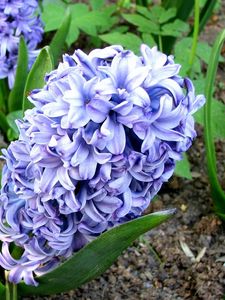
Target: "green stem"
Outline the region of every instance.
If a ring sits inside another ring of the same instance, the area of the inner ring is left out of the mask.
[[[162,36],[160,35],[158,35],[159,49],[162,53],[163,51],[162,38]]]
[[[12,300],[17,300],[18,298],[17,289],[17,285],[15,284],[13,284],[13,295]]]
[[[5,292],[6,300],[11,300],[10,297],[11,299],[10,294],[10,285],[8,281],[8,271],[5,271]]]
[[[8,271],[5,271],[5,299],[8,300],[16,300],[18,299],[17,286],[16,284],[11,284],[8,280]]]
[[[194,25],[193,40],[192,45],[191,52],[190,56],[189,61],[190,68],[188,73],[189,73],[190,76],[191,71],[194,61],[196,53],[197,45],[198,41],[199,27],[199,17],[200,13],[199,0],[195,0],[194,15]]]

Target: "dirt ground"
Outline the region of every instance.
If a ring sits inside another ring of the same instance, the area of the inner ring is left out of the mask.
[[[205,152],[203,143],[202,128],[197,127],[199,136],[188,154],[191,162],[193,180],[188,180],[175,177],[162,188],[157,201],[153,203],[149,209],[151,211],[175,207],[177,208],[177,212],[173,219],[141,237],[127,250],[107,272],[97,279],[76,290],[65,294],[48,297],[32,298],[36,300],[58,299],[107,300],[133,299],[164,300],[202,299],[213,300],[222,300],[225,294],[225,240],[225,228],[221,221],[213,213],[212,203],[205,165]],[[220,12],[212,18],[203,35],[203,39],[211,42],[215,37],[216,33],[225,26],[224,13]],[[225,142],[217,141],[218,162],[218,170],[225,189],[225,172],[224,168],[225,154]],[[224,66],[221,66],[218,81],[224,80]],[[216,92],[223,99],[225,91],[221,89]]]

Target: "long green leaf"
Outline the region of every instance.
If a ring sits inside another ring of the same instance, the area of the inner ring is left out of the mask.
[[[217,37],[212,49],[210,59],[210,64],[209,64],[206,78],[205,93],[207,101],[205,106],[204,115],[204,133],[206,149],[206,154],[208,170],[208,174],[210,182],[212,195],[216,212],[220,215],[225,215],[225,194],[220,184],[217,173],[216,162],[216,154],[215,149],[212,132],[212,125],[211,125],[213,121],[211,115],[211,110],[213,95],[213,88],[217,71],[220,54],[223,44],[225,40],[225,28]]]
[[[0,110],[6,112],[7,108],[7,102],[8,98],[9,90],[6,79],[1,79],[0,82]]]
[[[70,28],[71,18],[70,10],[68,9],[66,13],[65,17],[62,23],[62,24],[54,36],[50,44],[50,46],[52,54],[54,61],[54,65],[56,65],[61,54]]]
[[[18,288],[21,295],[29,295],[34,294],[38,295],[53,294],[67,291],[76,288],[98,276],[106,270],[116,259],[137,237],[162,223],[170,218],[176,210],[172,209],[165,211],[159,212],[144,216],[116,227],[104,233],[84,247],[59,267],[46,275],[37,278],[39,282],[39,286],[35,288],[30,286],[27,286],[23,283],[19,284]]]
[[[9,95],[8,102],[8,112],[11,112],[17,110],[22,109],[23,103],[23,99],[24,89],[28,72],[28,53],[26,44],[23,37],[20,38],[19,51],[17,63],[17,67],[14,86]]]
[[[0,281],[0,296],[2,297],[5,292],[5,287]],[[2,298],[1,297],[1,299],[2,299]]]
[[[1,110],[0,113],[0,128],[3,133],[6,133],[8,128],[9,128],[9,126],[5,115]]]
[[[34,64],[33,65],[31,70],[28,76],[25,87],[23,99],[23,112],[27,109],[31,108],[34,106],[28,101],[27,97],[32,90],[34,89],[41,88],[43,87],[45,82],[44,79],[45,75],[50,72],[53,68],[52,59],[50,50],[48,46],[45,46],[40,52]]]

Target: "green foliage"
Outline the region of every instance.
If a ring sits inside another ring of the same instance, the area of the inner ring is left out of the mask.
[[[26,98],[33,89],[41,88],[43,87],[45,82],[44,79],[45,75],[50,72],[53,68],[52,59],[52,55],[48,46],[45,46],[40,52],[35,62],[32,67],[27,79],[24,91],[23,102],[23,113],[26,109],[33,108],[31,102]]]
[[[0,113],[0,128],[2,131],[3,132],[7,131],[8,127],[9,127],[6,116],[1,110]]]
[[[6,118],[7,121],[10,128],[8,129],[7,134],[8,138],[10,141],[18,138],[19,134],[19,132],[15,122],[18,119],[22,119],[23,115],[23,111],[21,110],[17,110],[19,111],[13,111],[8,114]]]
[[[167,36],[182,37],[183,33],[189,31],[189,25],[181,20],[177,19],[173,20],[176,15],[176,8],[169,8],[167,11],[165,8],[158,6],[153,6],[150,10],[145,7],[137,6],[137,12],[133,14],[122,14],[122,17],[128,22],[138,27],[137,30],[138,32],[145,33],[152,35],[155,40],[160,37]]]
[[[50,44],[52,55],[54,61],[54,65],[57,65],[58,61],[59,58],[62,52],[64,45],[66,41],[66,37],[67,37],[70,26],[71,20],[71,15],[69,10],[68,10],[61,25],[56,33],[53,38]]]
[[[112,32],[113,33],[103,34],[105,35],[100,35],[100,38],[104,41],[112,45],[114,44],[118,44],[118,41],[120,41],[120,44],[126,48],[132,50],[136,53],[139,53],[140,46],[142,42],[142,41],[139,37],[132,33],[128,33]]]
[[[66,41],[69,46],[77,40],[81,31],[88,35],[97,37],[99,32],[109,30],[114,23],[116,19],[110,16],[116,11],[116,5],[109,5],[105,7],[103,6],[104,1],[98,1],[94,0],[90,2],[92,10],[90,8],[87,4],[82,3],[70,4],[66,6],[62,1],[58,0],[57,1],[45,0],[43,3],[43,7],[42,18],[45,24],[45,32],[53,31],[58,29],[63,20],[63,15],[64,17],[66,9],[70,9],[71,18],[71,22],[69,32]]]
[[[5,79],[1,79],[0,82],[0,111],[5,112],[7,108],[8,104],[7,105],[7,100],[9,92],[9,90]]]
[[[147,215],[123,224],[105,232],[93,241],[88,244],[63,263],[58,268],[47,274],[38,278],[39,286],[35,288],[21,283],[18,286],[21,295],[40,295],[53,294],[67,291],[76,288],[89,281],[95,278],[105,271],[130,244],[142,234],[157,226],[169,219],[174,214],[175,210],[168,210]]]
[[[216,155],[213,137],[212,132],[212,124],[214,120],[212,114],[212,110],[213,88],[216,76],[217,69],[219,61],[220,52],[225,41],[225,28],[218,36],[213,46],[210,57],[210,63],[208,67],[206,80],[205,91],[206,96],[207,100],[205,107],[204,114],[204,131],[206,151],[207,162],[209,181],[210,179],[211,190],[212,196],[214,203],[216,213],[225,221],[225,193],[222,188],[219,181],[217,172],[216,159]],[[224,117],[223,122],[224,124]]]
[[[8,110],[9,112],[13,112],[15,110],[22,109],[22,105],[23,95],[25,84],[28,72],[28,53],[26,44],[23,38],[24,37],[21,37],[19,47],[19,51],[17,63],[17,67],[14,86],[9,95],[8,102]]]
[[[183,154],[183,158],[182,161],[177,161],[175,171],[175,173],[177,176],[189,179],[192,179],[192,176],[190,170],[190,164],[189,162],[186,154]]]
[[[221,139],[225,138],[225,128],[224,124],[225,114],[225,106],[222,102],[215,99],[212,99],[211,106],[211,117],[213,120],[211,127],[212,135],[214,139]],[[195,120],[199,123],[204,126],[204,107],[197,112],[195,114]]]

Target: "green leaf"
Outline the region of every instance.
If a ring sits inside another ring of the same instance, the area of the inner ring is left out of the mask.
[[[68,34],[70,28],[71,16],[69,9],[68,9],[65,16],[63,21],[60,27],[54,36],[50,44],[50,46],[52,54],[54,60],[54,64],[56,65],[61,54]]]
[[[9,90],[8,85],[6,79],[0,79],[0,110],[2,111],[6,111],[8,105],[7,105]]]
[[[204,28],[204,27],[209,19],[210,19],[213,14],[213,13],[215,6],[220,2],[216,0],[207,0],[203,8],[201,8],[200,18],[200,22],[199,31],[201,32]]]
[[[153,22],[138,14],[122,14],[123,18],[130,23],[139,27],[138,29],[142,32],[153,33],[157,34],[159,31],[160,30],[159,25]]]
[[[23,37],[20,38],[19,48],[19,52],[18,56],[16,73],[14,86],[9,95],[8,102],[8,111],[11,112],[17,110],[22,109],[23,103],[23,99],[24,89],[28,72],[28,53],[26,44]]]
[[[27,109],[32,108],[33,106],[30,101],[26,98],[32,90],[35,89],[41,88],[43,87],[45,82],[44,79],[45,75],[50,72],[53,68],[52,60],[49,46],[45,46],[40,52],[36,60],[33,65],[31,70],[28,76],[25,87],[23,101],[23,112]]]
[[[12,128],[9,128],[7,131],[7,138],[9,142],[10,140],[10,142],[15,140],[18,139],[18,134],[16,133],[15,132]]]
[[[208,64],[209,63],[210,53],[212,49],[212,48],[208,43],[202,42],[198,42],[197,48],[196,51],[196,55],[200,58],[206,63]]]
[[[69,46],[77,40],[80,32],[77,24],[78,24],[80,18],[83,18],[84,15],[88,14],[89,10],[88,11],[88,7],[86,4],[78,3],[70,6],[71,16],[71,23],[68,35],[66,39],[66,41],[68,45]]]
[[[212,126],[214,119],[212,116],[213,91],[215,83],[216,75],[218,66],[220,53],[222,48],[225,41],[225,28],[218,35],[212,49],[210,57],[210,63],[207,72],[205,90],[206,100],[207,98],[206,104],[204,108],[204,138],[205,142],[207,163],[208,173],[211,189],[212,196],[216,212],[223,215],[225,214],[225,194],[219,180],[218,176],[216,160],[216,152],[212,132]],[[224,125],[224,118],[223,123]]]
[[[170,9],[168,8],[174,7],[177,9],[176,18],[181,20],[186,21],[190,15],[193,9],[194,4],[194,0],[162,0],[162,6],[166,9]]]
[[[166,24],[162,26],[162,35],[169,36],[179,37],[182,36],[183,33],[188,31],[189,30],[189,26],[188,23],[182,21],[178,19],[177,18],[174,22]]]
[[[85,15],[81,18],[78,18],[76,21],[77,26],[83,31],[88,34],[95,36],[97,35],[97,27],[102,27],[108,26],[108,25],[110,22],[108,15],[103,12],[99,11],[92,11]]]
[[[175,210],[164,211],[155,213],[138,218],[116,227],[104,233],[76,253],[55,270],[41,277],[37,278],[40,284],[36,288],[20,283],[18,286],[20,294],[24,296],[34,294],[38,295],[53,294],[67,291],[76,288],[89,281],[95,278],[105,271],[128,246],[137,238],[142,234],[157,226],[168,219],[174,214]]]
[[[190,38],[184,38],[175,44],[175,52],[174,50],[175,58],[176,62],[181,64],[182,66],[180,74],[182,76],[187,76],[187,74],[190,68],[189,60],[186,58],[190,57],[190,53],[192,44],[192,39]],[[192,73],[194,74],[198,74],[198,78],[201,73],[201,65],[200,58],[197,56],[196,55],[192,68]]]
[[[19,111],[14,111],[9,113],[6,118],[11,130],[9,132],[10,138],[11,136],[10,140],[12,140],[12,136],[14,140],[15,139],[18,138],[19,134],[19,131],[17,126],[15,122],[15,120],[20,119],[24,118],[23,117],[23,111],[21,110],[17,110]]]
[[[225,116],[225,105],[221,102],[217,100],[213,99],[211,105],[211,117],[213,121],[211,125],[212,134],[213,138],[221,138],[221,139],[225,138],[225,128],[224,124]],[[204,125],[204,108],[201,108],[200,110],[196,112],[194,116],[196,121],[202,125]]]
[[[175,171],[175,173],[177,176],[189,179],[192,179],[190,168],[190,164],[189,162],[186,154],[183,154],[183,159],[181,161],[177,161]]]
[[[5,295],[5,289],[6,289],[4,285],[0,282],[0,295],[2,300],[3,298],[2,299],[3,295],[4,293]]]
[[[142,39],[144,43],[151,47],[155,46],[156,44],[156,43],[154,39],[151,34],[147,33],[143,33],[142,35]]]
[[[177,15],[176,14],[177,11],[175,7],[171,7],[173,8],[169,8],[168,10],[164,10],[164,11],[159,17],[159,23],[162,24],[168,21]]]
[[[120,44],[124,47],[133,51],[136,53],[139,53],[140,45],[142,44],[142,40],[137,36],[131,33],[129,33],[123,34],[118,32],[115,32],[111,33],[98,36],[102,39],[102,40],[112,45],[115,44]]]
[[[113,30],[112,32],[126,33],[129,29],[129,27],[124,25],[120,26],[116,26]]]
[[[41,17],[45,25],[44,28],[45,32],[53,31],[58,29],[61,23],[62,23],[66,8],[66,4],[59,0],[44,0],[43,3],[43,11],[41,15]]]
[[[6,133],[8,128],[9,128],[9,126],[5,115],[1,110],[0,113],[0,128],[3,133]]]
[[[193,9],[194,5],[194,0],[162,0],[162,4],[161,4],[164,8],[168,9],[172,7],[174,7],[177,9],[176,18],[186,22],[190,15]],[[166,52],[164,53],[170,54],[176,41],[176,37],[166,36],[164,37],[163,38],[163,50]]]
[[[105,0],[90,0],[90,4],[93,10],[98,10],[102,8],[104,6]]]
[[[149,10],[150,14],[150,19],[155,23],[159,23],[159,20],[161,16],[165,13],[165,9],[163,7],[156,5],[155,5]]]
[[[152,18],[152,15],[149,10],[145,7],[138,5],[136,7],[136,11],[147,18],[150,19]]]

